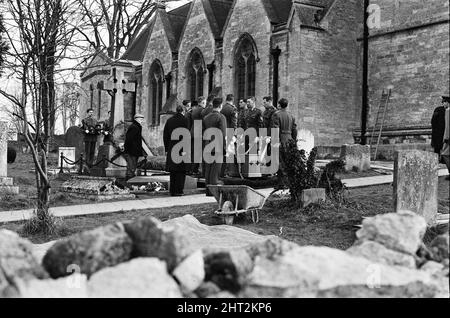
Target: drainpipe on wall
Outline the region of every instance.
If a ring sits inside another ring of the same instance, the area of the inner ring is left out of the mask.
[[[273,58],[273,102],[275,107],[277,106],[279,95],[278,86],[279,88],[279,58],[281,53],[281,49],[277,46],[276,48],[271,50],[271,54]]]
[[[361,145],[366,145],[367,141],[367,131],[368,109],[369,105],[368,100],[368,74],[369,44],[369,28],[367,22],[369,18],[368,8],[371,0],[364,0],[364,19],[363,48],[363,71],[362,94],[362,101],[361,124],[361,134],[360,141]]]

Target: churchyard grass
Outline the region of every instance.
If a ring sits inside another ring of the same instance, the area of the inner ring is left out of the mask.
[[[392,185],[379,185],[370,187],[348,190],[344,201],[340,203],[330,201],[303,209],[294,207],[290,203],[288,198],[274,197],[269,200],[260,214],[260,222],[254,225],[249,216],[236,219],[235,226],[263,235],[275,235],[302,245],[325,246],[342,249],[346,249],[353,245],[355,238],[355,225],[361,224],[363,218],[381,214],[393,212],[392,191]],[[112,223],[126,221],[146,216],[153,216],[163,221],[189,214],[193,215],[202,223],[209,225],[223,224],[221,219],[215,216],[213,211],[217,208],[217,204],[204,204],[188,207],[176,207],[100,215],[64,218],[64,230],[55,235],[29,235],[21,234],[35,243],[42,243],[53,240],[72,234]],[[443,178],[439,178],[439,213],[449,213],[449,203],[448,199],[449,183]],[[0,225],[0,228],[21,232],[22,223],[15,223]],[[438,233],[431,233],[433,237]]]

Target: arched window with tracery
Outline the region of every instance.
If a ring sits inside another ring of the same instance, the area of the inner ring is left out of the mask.
[[[188,94],[191,100],[197,100],[199,97],[204,95],[204,75],[206,71],[205,63],[201,51],[197,48],[192,50],[189,56],[187,66],[187,73],[186,71],[188,81],[187,82],[187,86]]]
[[[255,96],[256,68],[256,63],[258,60],[256,46],[251,36],[245,33],[237,42],[234,56],[235,62],[235,95],[238,99],[247,98],[251,96]]]
[[[164,73],[160,62],[157,60],[152,63],[150,70],[149,76],[150,92],[150,100],[149,98],[150,103],[149,108],[149,122],[153,125],[159,125],[159,115],[162,109],[163,97],[163,89]]]

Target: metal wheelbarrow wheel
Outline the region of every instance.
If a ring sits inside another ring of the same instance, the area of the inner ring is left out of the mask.
[[[266,200],[266,197],[248,186],[230,186],[208,186],[209,189],[219,203],[219,208],[215,213],[220,216],[227,225],[232,225],[236,216],[250,212],[251,212],[253,223],[259,223],[259,211],[263,206]]]

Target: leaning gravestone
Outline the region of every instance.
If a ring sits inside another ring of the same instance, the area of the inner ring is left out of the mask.
[[[370,146],[368,145],[350,144],[346,144],[341,147],[341,153],[340,157],[345,163],[345,171],[354,171],[352,170],[361,171],[365,171],[369,170],[371,165],[370,156]]]
[[[437,154],[430,152],[415,150],[409,151],[399,151],[395,153],[394,170],[394,204],[396,212],[407,210],[412,211],[424,217],[428,225],[432,225],[436,220],[438,208],[438,168],[439,162]]]
[[[10,136],[8,125],[8,122],[0,121],[0,193],[6,193],[19,194],[19,187],[13,185],[13,179],[7,177],[7,148],[8,140],[13,140],[17,138],[17,135],[14,136]]]
[[[68,147],[75,147],[75,157],[77,161],[82,153],[84,153],[84,134],[82,130],[77,126],[71,126],[67,131],[65,135],[65,146]]]

